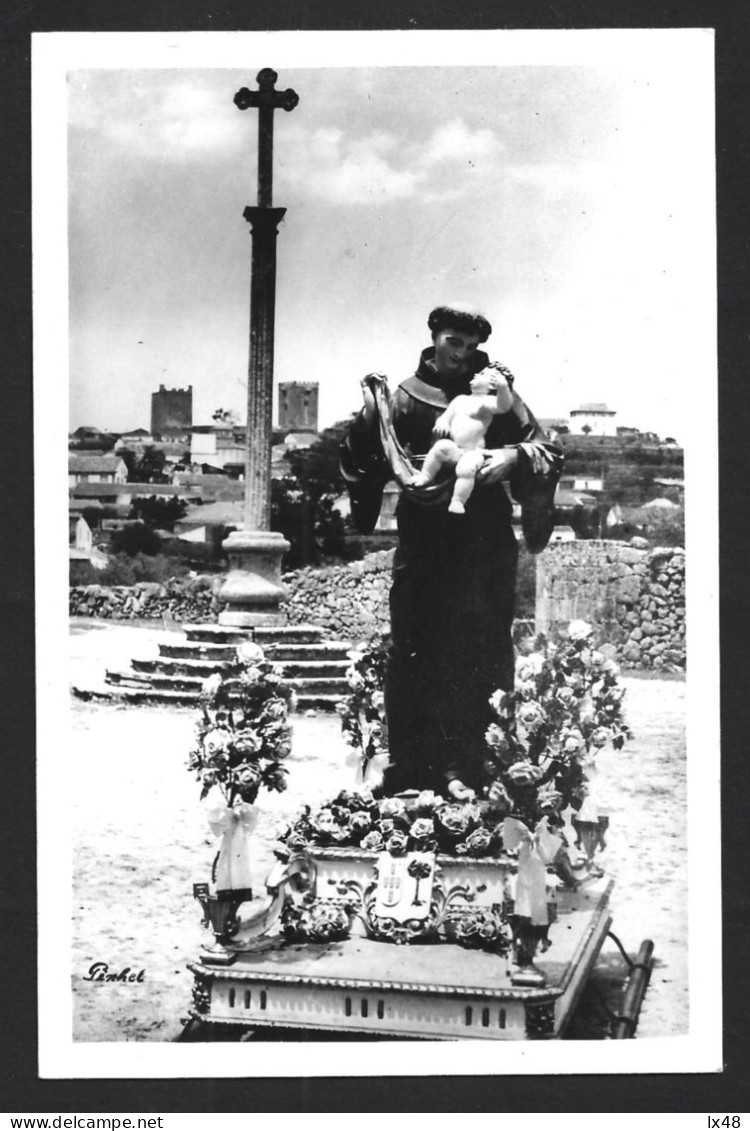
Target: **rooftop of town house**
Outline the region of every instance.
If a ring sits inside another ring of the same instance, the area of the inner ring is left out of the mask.
[[[662,509],[666,510],[677,509],[679,505],[671,500],[664,498],[655,498],[643,504],[643,509]]]
[[[199,493],[204,502],[210,502],[225,499],[237,499],[244,498],[244,482],[232,478],[226,474],[203,474],[191,472],[176,473],[174,482],[184,490],[191,488],[197,489],[193,493]]]
[[[87,483],[77,483],[68,490],[72,498],[86,498],[107,496],[113,498],[124,495],[139,496],[148,496],[183,497],[197,493],[173,484],[141,483],[111,483],[101,482]]]
[[[244,500],[240,499],[234,500],[220,500],[215,502],[190,507],[185,515],[179,520],[177,525],[181,528],[187,526],[196,527],[210,525],[241,526],[243,519]]]
[[[122,461],[120,456],[113,454],[99,454],[87,452],[81,453],[69,452],[68,461],[68,471],[74,473],[91,473],[114,472]]]
[[[592,505],[596,505],[596,497],[584,491],[577,491],[558,488],[554,497],[554,502],[555,506],[565,508],[580,506]]]
[[[605,403],[596,403],[592,402],[583,404],[576,409],[571,410],[571,416],[578,413],[595,413],[615,415],[617,410],[610,409]]]
[[[94,426],[79,426],[76,430],[69,434],[71,436],[82,438],[86,436],[94,436],[111,435],[113,434]]]
[[[309,447],[318,440],[318,433],[312,429],[308,431],[295,431],[286,433],[282,442],[279,446],[288,448],[293,447]]]

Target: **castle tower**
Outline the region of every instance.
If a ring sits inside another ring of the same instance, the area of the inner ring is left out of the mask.
[[[168,389],[162,384],[157,392],[152,394],[151,413],[151,433],[155,440],[188,439],[193,422],[192,405],[192,384],[185,389]]]
[[[318,404],[319,382],[288,381],[278,384],[278,408],[279,430],[285,433],[294,432],[318,432]]]

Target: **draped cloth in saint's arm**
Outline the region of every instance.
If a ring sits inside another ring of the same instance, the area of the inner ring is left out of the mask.
[[[377,418],[369,424],[361,417],[356,420],[341,446],[340,469],[350,495],[352,521],[360,533],[371,533],[379,516],[384,486],[392,479],[418,501],[426,504],[449,501],[453,484],[442,481],[417,487],[413,483],[417,470],[397,437],[394,425],[393,401],[385,378],[382,374],[374,373],[366,376],[365,381],[375,401]]]
[[[377,423],[381,447],[393,477],[400,487],[421,503],[428,504],[449,500],[452,492],[452,481],[439,480],[432,483],[415,486],[414,481],[418,471],[399,440],[394,427],[393,402],[385,376],[375,373],[369,375],[366,379],[367,384],[374,397],[377,411]]]
[[[380,436],[379,422],[366,420],[361,412],[340,444],[340,471],[349,493],[352,523],[361,534],[368,534],[372,532],[379,517],[384,487],[392,477],[392,471],[384,451]]]

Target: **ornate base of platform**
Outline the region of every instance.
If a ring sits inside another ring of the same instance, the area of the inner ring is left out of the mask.
[[[201,950],[200,957],[200,963],[213,966],[227,966],[232,964],[237,957],[237,953],[227,949],[219,944],[214,947],[207,947]]]
[[[503,904],[508,898],[508,879],[513,869],[508,857],[476,859],[471,859],[439,854],[436,861],[442,875],[445,888],[449,890],[463,884],[482,904]],[[318,895],[324,896],[333,890],[338,884],[352,882],[365,886],[369,881],[378,858],[378,853],[355,848],[311,847],[306,851],[316,865]]]
[[[232,532],[222,545],[229,558],[229,572],[218,594],[219,599],[227,603],[227,608],[218,616],[219,624],[245,628],[286,623],[286,616],[279,611],[279,604],[286,594],[281,581],[281,559],[291,546],[279,533],[268,531],[251,531],[241,530]]]
[[[190,966],[195,978],[193,1020],[207,1024],[232,1024],[260,1033],[269,1026],[301,1031],[433,1039],[527,1040],[561,1037],[611,924],[608,905],[613,882],[602,877],[579,889],[558,892],[557,911],[549,927],[549,947],[524,971],[514,955],[458,945],[445,936],[400,946],[352,931],[351,937],[312,942],[285,941],[282,936],[266,936],[262,949],[238,954],[229,967],[202,960]],[[468,881],[477,903],[496,906],[504,893],[510,862],[502,860],[459,860],[439,856],[440,871],[454,873],[449,880]],[[343,880],[351,880],[354,874],[372,875],[372,854],[343,849],[315,849],[315,894],[323,899]]]
[[[193,1019],[206,1023],[235,1024],[251,1031],[272,1027],[332,1033],[352,1033],[432,1039],[530,1040],[561,1037],[612,921],[607,909],[612,883],[603,879],[583,893],[571,893],[571,905],[552,930],[552,946],[538,962],[548,981],[543,988],[512,985],[510,962],[491,954],[446,943],[398,946],[359,937],[328,943],[279,945],[260,954],[239,956],[229,968],[218,968],[195,962],[191,967],[195,978]]]

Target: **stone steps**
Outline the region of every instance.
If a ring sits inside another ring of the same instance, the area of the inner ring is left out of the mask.
[[[345,681],[346,673],[350,665],[350,660],[322,660],[314,659],[308,660],[302,659],[281,661],[275,656],[266,656],[276,664],[286,680],[321,677],[334,678],[339,682]]]
[[[196,675],[173,674],[157,671],[140,674],[134,671],[106,670],[106,681],[119,687],[150,688],[157,690],[193,691],[199,696],[204,682],[204,677]],[[340,695],[346,691],[346,685],[341,679],[316,676],[305,676],[301,678],[291,678],[284,681],[297,692],[336,694]],[[231,688],[237,681],[231,680],[227,682]]]
[[[198,642],[191,644],[184,641],[176,643],[159,644],[160,656],[177,659],[203,659],[218,663],[232,662],[236,659],[237,651],[237,646],[229,643],[219,644],[213,644]]]
[[[312,644],[325,641],[325,631],[321,627],[312,625],[292,625],[277,627],[259,626],[253,629],[253,639],[264,648],[268,645],[286,642],[290,644]]]
[[[221,662],[208,659],[168,658],[161,657],[157,659],[141,659],[135,658],[131,660],[131,667],[135,672],[144,673],[150,673],[159,672],[174,675],[192,675],[205,679],[216,672],[228,670],[233,666],[231,661]]]
[[[272,627],[258,626],[251,630],[246,630],[213,624],[199,625],[184,624],[183,630],[189,641],[218,644],[239,644],[254,640],[265,648],[267,643],[284,642],[301,645],[319,642],[324,638],[324,630],[318,626],[310,625],[299,625]]]
[[[340,661],[349,663],[348,659],[349,645],[342,642],[326,642],[303,645],[291,644],[269,644],[264,648],[267,659],[275,662],[298,661]]]
[[[134,658],[131,662],[132,670],[139,673],[156,673],[199,677],[204,680],[216,672],[229,671],[232,667],[231,661],[217,662],[208,659],[194,660],[185,658],[173,659],[164,658],[150,659],[142,659]],[[344,680],[349,666],[349,660],[299,660],[278,662],[274,656],[273,661],[286,680],[322,677]]]
[[[73,687],[74,696],[85,701],[105,701],[138,705],[152,705],[161,703],[192,708],[200,703],[200,691],[186,689],[157,689],[145,684],[141,686],[122,684],[103,684],[84,688]],[[300,714],[310,710],[317,711],[334,712],[341,701],[341,695],[311,692],[297,694],[296,714]],[[292,724],[296,715],[291,714]]]
[[[300,710],[333,710],[349,692],[345,676],[349,663],[347,642],[325,640],[324,630],[317,626],[306,625],[257,627],[244,631],[234,627],[207,624],[187,625],[166,642],[159,644],[159,657],[147,659],[133,658],[128,670],[107,670],[104,684],[96,688],[74,688],[72,692],[82,698],[101,698],[133,703],[159,702],[192,704],[199,702],[204,682],[210,675],[227,673],[236,661],[238,645],[255,641],[263,648],[266,658],[278,666],[285,680],[295,691]]]

